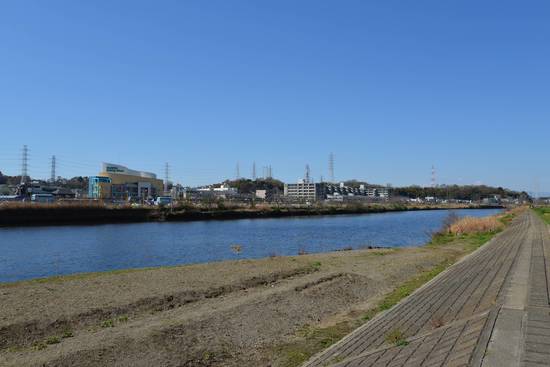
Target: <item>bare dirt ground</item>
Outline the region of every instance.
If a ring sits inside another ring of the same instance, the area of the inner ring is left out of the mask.
[[[356,326],[361,314],[406,280],[445,261],[454,261],[468,252],[466,244],[456,242],[441,246],[387,250],[383,249],[345,251],[322,254],[235,261],[175,267],[79,275],[0,285],[0,366],[292,366],[300,362],[288,350],[288,345],[307,344],[312,331],[342,325],[342,336]],[[324,347],[323,343],[312,347],[311,353]]]

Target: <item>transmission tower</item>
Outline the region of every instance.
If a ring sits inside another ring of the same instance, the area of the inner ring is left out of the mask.
[[[254,180],[255,182],[256,178],[256,164],[257,163],[253,162],[252,171],[252,180]]]
[[[304,179],[305,183],[310,183],[310,169],[309,164],[306,164],[305,171],[305,175]]]
[[[165,175],[164,186],[164,190],[165,194],[168,192],[169,178],[170,169],[169,164],[167,161],[165,164]]]
[[[240,179],[241,175],[240,177],[240,167],[239,162],[237,162],[235,172],[235,176],[236,180]]]
[[[333,183],[335,182],[334,169],[334,154],[331,152],[329,156],[329,178],[331,183]]]
[[[434,165],[432,165],[431,180],[431,187],[434,188],[436,187],[436,170]]]
[[[21,175],[21,184],[23,184],[27,182],[28,174],[28,149],[27,144],[23,146],[22,154],[22,158]]]
[[[54,154],[51,158],[51,169],[50,180],[53,184],[56,180],[56,157]]]

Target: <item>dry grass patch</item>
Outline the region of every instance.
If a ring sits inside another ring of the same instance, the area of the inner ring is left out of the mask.
[[[470,217],[464,217],[449,226],[449,232],[457,235],[479,233],[494,232],[498,232],[504,228],[504,224],[496,217],[486,217],[482,218]]]

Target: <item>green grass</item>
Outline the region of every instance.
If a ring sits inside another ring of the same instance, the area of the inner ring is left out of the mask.
[[[280,367],[292,367],[299,366],[308,360],[312,356],[319,351],[325,349],[336,342],[341,339],[361,323],[345,321],[332,326],[321,328],[314,327],[307,325],[302,328],[298,333],[301,338],[295,342],[283,345],[276,350],[276,355],[281,358]]]
[[[421,286],[429,281],[440,273],[452,264],[451,260],[446,259],[431,269],[423,272],[398,287],[384,298],[373,311],[376,313],[390,309],[400,301],[412,293]]]
[[[532,209],[548,224],[550,224],[550,207],[540,207]]]
[[[494,231],[492,232],[475,233],[467,234],[457,235],[450,233],[438,233],[433,235],[431,241],[425,247],[433,247],[445,245],[452,243],[455,243],[464,245],[467,251],[473,251],[493,238],[497,234],[501,231]]]

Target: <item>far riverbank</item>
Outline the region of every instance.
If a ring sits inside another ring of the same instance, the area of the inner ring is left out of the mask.
[[[55,205],[33,204],[0,206],[0,227],[35,226],[105,224],[174,221],[197,221],[295,217],[333,215],[363,214],[391,212],[431,210],[470,209],[499,209],[503,206],[442,204],[426,205],[394,203],[344,204],[295,205],[258,205],[254,207],[245,207],[241,205],[222,204],[210,205],[180,205],[173,208],[161,208],[118,206],[109,206],[93,203],[85,205],[73,205],[65,203]]]

